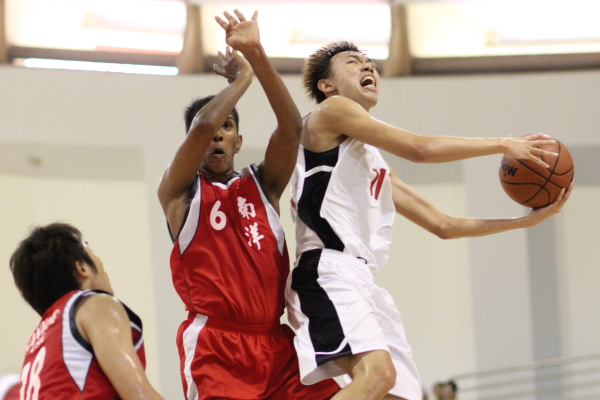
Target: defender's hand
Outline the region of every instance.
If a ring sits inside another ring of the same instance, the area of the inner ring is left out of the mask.
[[[224,17],[228,20],[226,21],[218,16],[214,18],[226,32],[226,43],[234,49],[244,53],[244,52],[260,46],[260,39],[257,18],[258,12],[255,11],[250,21],[246,20],[245,16],[241,12],[236,9],[234,12],[237,18],[226,12],[224,12]]]
[[[219,51],[218,56],[221,65],[213,64],[213,70],[219,75],[225,77],[230,84],[237,79],[241,75],[252,75],[253,73],[251,66],[236,50],[232,50],[228,45],[224,54]]]

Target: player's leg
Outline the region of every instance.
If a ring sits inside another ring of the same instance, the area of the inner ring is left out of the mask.
[[[334,360],[336,364],[352,377],[352,382],[344,388],[333,397],[334,400],[352,399],[357,400],[379,400],[384,398],[390,390],[394,387],[396,378],[396,372],[390,356],[388,352],[381,350],[375,350],[345,357],[340,359]]]
[[[286,325],[282,325],[280,330],[277,334],[270,336],[263,336],[264,348],[270,349],[270,353],[264,356],[269,358],[272,369],[269,380],[267,396],[268,400],[329,400],[341,389],[334,379],[325,379],[310,385],[305,385],[301,383],[298,358],[293,343],[294,335],[290,327]]]

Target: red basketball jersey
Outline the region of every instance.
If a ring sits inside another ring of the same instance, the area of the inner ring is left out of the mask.
[[[85,297],[99,293],[95,291],[73,291],[63,296],[45,312],[40,323],[29,340],[22,370],[20,396],[21,400],[64,400],[119,399],[118,395],[98,363],[89,344],[83,340],[75,325],[74,311],[78,301]],[[125,306],[130,319],[133,343],[141,362],[145,367],[145,359],[141,320]]]
[[[189,311],[247,324],[264,324],[279,320],[284,308],[284,288],[289,268],[289,261],[283,231],[278,214],[266,198],[256,175],[256,167],[251,165],[224,184],[208,181],[199,173],[187,215],[171,255],[171,270],[175,288]]]

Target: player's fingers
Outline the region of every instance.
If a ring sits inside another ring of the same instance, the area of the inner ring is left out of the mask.
[[[557,157],[559,154],[556,152],[539,148],[533,148],[532,151],[533,153],[541,155],[553,156]]]
[[[252,21],[256,21],[258,16],[258,12],[257,10],[255,11],[254,12],[251,19]]]
[[[573,188],[573,182],[571,182],[568,188],[562,188],[555,202],[559,207],[557,212],[559,212],[562,208],[569,198]]]
[[[564,205],[567,199],[566,195],[565,197],[566,190],[567,189],[563,188],[557,197],[555,201],[555,202],[550,206],[555,208],[554,209],[555,213],[559,213]]]
[[[224,29],[226,29],[228,25],[228,23],[223,20],[223,19],[218,16],[215,16],[215,19],[218,24]]]
[[[217,74],[221,76],[225,76],[225,70],[217,65],[218,64],[213,64],[213,71]]]
[[[538,157],[534,154],[530,154],[530,156],[528,159],[539,165],[544,167],[545,168],[550,168],[550,166],[539,157]]]
[[[530,140],[531,144],[535,146],[550,145],[556,143],[556,140],[554,139],[546,139],[542,140],[536,139],[538,140]]]
[[[536,133],[532,134],[528,134],[521,137],[521,139],[531,141],[535,140],[544,136],[544,133]]]
[[[237,17],[238,18],[240,22],[246,21],[245,16],[237,9],[235,9],[234,12]]]
[[[563,199],[567,190],[564,188],[562,188],[558,196],[557,197],[556,202],[560,204],[560,203]]]
[[[566,191],[564,195],[564,201],[568,200],[572,192],[574,186],[574,182],[572,181]]]
[[[231,14],[226,11],[225,10],[224,15],[227,19],[228,20],[230,25],[234,26],[237,22],[236,18],[231,15]]]

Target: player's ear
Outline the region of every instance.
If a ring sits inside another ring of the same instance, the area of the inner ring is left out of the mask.
[[[76,261],[75,266],[75,273],[76,277],[80,280],[84,280],[88,278],[94,274],[94,272],[90,266],[86,263],[83,261]]]
[[[330,94],[336,90],[336,89],[331,80],[327,79],[322,79],[318,81],[317,85],[318,89],[324,93],[325,95]]]
[[[235,154],[237,154],[240,150],[242,146],[243,140],[243,139],[242,135],[238,134],[236,140]]]

